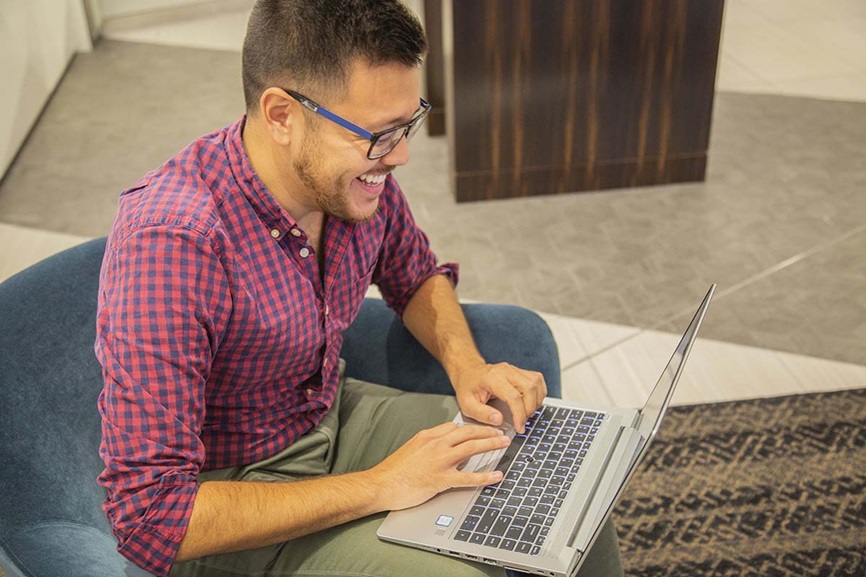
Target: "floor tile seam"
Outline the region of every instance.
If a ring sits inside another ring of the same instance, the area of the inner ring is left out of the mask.
[[[795,374],[784,357],[788,356],[800,358],[808,361],[837,363],[841,365],[866,368],[866,365],[832,359],[825,358],[762,347],[758,347],[732,342],[701,338],[702,341],[713,345],[718,344],[742,347],[754,352],[779,358],[779,363],[784,371],[802,385],[802,381]],[[660,330],[653,328],[628,327],[624,325],[618,325],[627,328],[632,328],[637,331],[615,341],[562,366],[560,371],[563,373],[612,351],[637,338],[650,333],[659,333],[663,335],[676,338],[679,334]],[[565,317],[575,320],[582,320],[571,317]]]
[[[718,56],[719,65],[721,68],[721,63],[722,57],[726,58],[735,64],[746,70],[758,79],[778,89],[775,83],[757,71],[746,62],[745,62],[730,51],[729,47],[723,47]]]
[[[715,291],[714,301],[718,301],[738,291],[791,267],[792,266],[832,248],[860,234],[866,233],[866,223],[845,233],[805,251],[790,257],[762,271],[752,275],[739,282],[727,287],[720,287]],[[640,330],[657,330],[668,324],[694,314],[694,308],[685,308],[659,321],[654,322],[647,328]]]
[[[188,50],[192,50],[218,52],[239,54],[240,50],[232,48],[209,46],[203,46],[191,43],[187,44],[183,44],[179,43],[175,40],[167,40],[163,41],[154,39],[140,39],[110,35],[111,36],[103,36],[104,39],[113,42],[167,48],[178,48]]]
[[[117,33],[133,32],[143,30],[150,32],[166,26],[182,23],[186,24],[204,20],[208,20],[225,14],[251,10],[254,3],[249,0],[209,0],[202,2],[173,6],[158,7],[142,10],[129,14],[121,14],[105,17],[102,26],[102,34],[106,36]]]
[[[817,95],[808,91],[798,92],[794,89],[780,87],[774,84],[773,89],[779,92],[766,91],[762,91],[754,89],[736,88],[727,87],[723,89],[717,89],[715,94],[727,94],[734,95],[763,97],[761,96],[788,98],[805,99],[823,102],[836,103],[862,104],[866,103],[866,98],[858,98],[848,95],[841,95],[837,94],[831,95]],[[856,76],[841,76],[837,78],[852,78]],[[860,74],[855,77],[862,77],[866,78],[866,74]]]

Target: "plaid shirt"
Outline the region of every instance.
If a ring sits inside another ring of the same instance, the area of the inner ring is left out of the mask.
[[[376,217],[360,225],[329,217],[323,233],[324,275],[306,235],[272,197],[252,168],[241,141],[244,120],[197,140],[122,195],[101,271],[96,349],[106,383],[99,399],[103,436],[100,452],[106,466],[98,481],[108,492],[103,508],[119,541],[119,552],[155,575],[168,574],[190,517],[200,471],[248,464],[273,456],[318,424],[333,402],[337,386],[342,333],[356,317],[370,282],[377,284],[389,305],[400,315],[417,288],[434,274],[446,274],[456,284],[457,265],[438,266],[426,236],[415,224],[401,190],[389,175]]]

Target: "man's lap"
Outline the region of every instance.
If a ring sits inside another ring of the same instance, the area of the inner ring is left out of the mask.
[[[454,397],[404,392],[347,378],[342,384],[337,404],[319,426],[278,456],[244,468],[226,469],[202,474],[201,480],[225,479],[267,481],[285,481],[325,474],[337,474],[370,468],[389,455],[419,431],[449,421],[458,412]],[[177,564],[171,573],[173,577],[192,577],[316,575],[366,576],[445,575],[463,576],[504,575],[504,571],[495,567],[473,563],[378,540],[376,532],[384,514],[361,519],[277,545],[243,552],[214,556],[191,562]],[[592,553],[602,565],[609,565],[610,571],[599,575],[621,575],[615,533],[609,528]]]

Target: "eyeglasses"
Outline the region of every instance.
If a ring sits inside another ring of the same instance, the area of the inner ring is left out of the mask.
[[[423,97],[420,101],[421,111],[407,123],[378,132],[372,133],[362,128],[302,95],[292,90],[281,89],[311,111],[326,118],[331,121],[370,141],[371,143],[367,153],[367,158],[371,160],[379,159],[392,151],[404,136],[409,142],[424,122],[432,107]]]

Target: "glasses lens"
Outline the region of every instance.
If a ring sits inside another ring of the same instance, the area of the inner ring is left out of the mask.
[[[373,159],[377,159],[388,154],[395,148],[406,133],[406,127],[401,127],[391,131],[381,134],[372,145],[368,154],[368,158]]]
[[[407,140],[411,140],[418,131],[420,127],[423,123],[426,116],[426,114],[417,120],[414,124],[409,127],[407,135]]]

